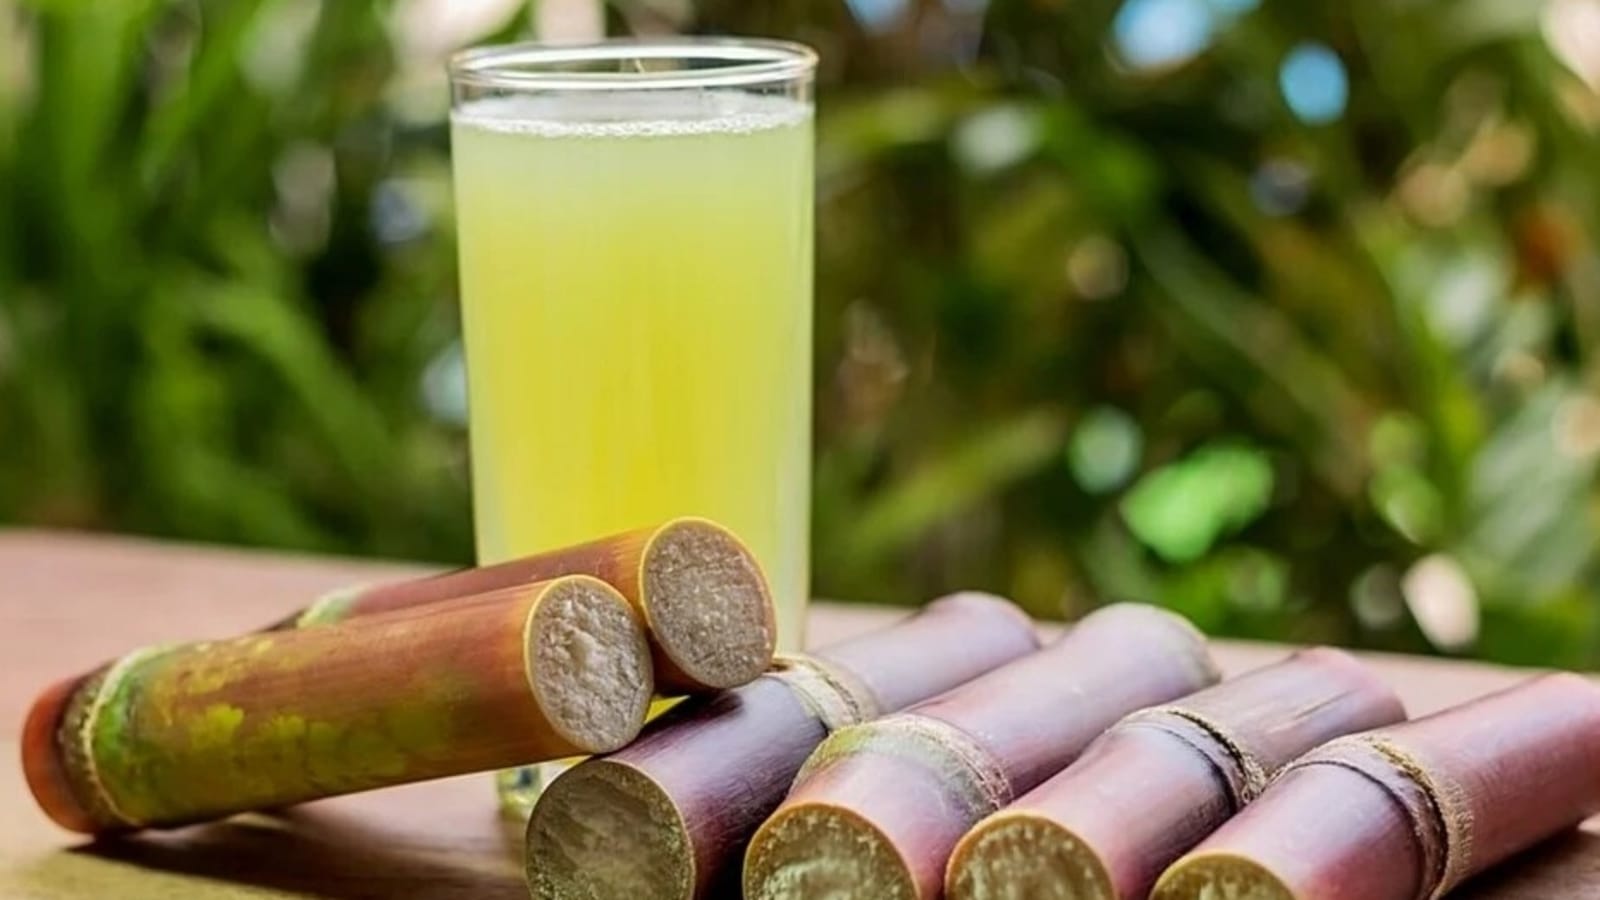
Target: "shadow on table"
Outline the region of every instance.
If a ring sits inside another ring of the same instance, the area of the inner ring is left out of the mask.
[[[1546,842],[1469,882],[1450,896],[1451,900],[1556,900],[1560,898],[1583,898],[1600,896],[1600,834],[1587,830],[1570,832]]]
[[[450,834],[426,845],[387,833],[371,824],[330,810],[290,810],[280,814],[243,816],[224,822],[165,832],[145,833],[81,846],[68,852],[125,863],[168,873],[338,900],[524,900],[528,897],[520,863],[521,829],[507,823],[502,841],[479,839],[452,842]]]

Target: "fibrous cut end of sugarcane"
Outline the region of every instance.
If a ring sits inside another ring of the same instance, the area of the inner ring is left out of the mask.
[[[690,898],[694,893],[693,851],[686,826],[672,799],[648,776],[627,764],[593,759],[564,773],[547,790],[534,809],[527,831],[527,882],[535,900],[611,900],[615,898]]]
[[[83,833],[91,833],[119,825],[117,818],[99,802],[99,795],[83,776],[87,769],[81,733],[89,699],[97,693],[105,671],[100,670],[84,678],[69,679],[52,686],[35,701],[26,718],[21,740],[22,762],[26,782],[40,807],[56,823],[66,829]]]
[[[875,898],[879,900],[915,900],[917,895],[913,875],[888,838],[871,823],[848,809],[822,803],[801,803],[784,809],[766,822],[753,838],[746,857],[743,892],[746,900],[805,900],[822,897],[838,900]]]
[[[710,521],[695,519],[676,520],[653,535],[642,559],[640,577],[650,632],[660,651],[691,682],[707,688],[731,688],[749,682],[766,670],[774,654],[776,633],[773,603],[768,583],[753,555],[732,533]]]
[[[586,576],[574,576],[551,582],[526,627],[526,660],[531,689],[552,727],[574,746],[590,753],[614,751],[632,740],[641,730],[654,687],[648,643],[634,611],[622,596],[603,582]]]
[[[1094,850],[1065,827],[1046,817],[1020,811],[995,814],[965,836],[951,857],[947,891],[948,900],[1125,900],[1117,896],[1105,867]]]
[[[1163,875],[1151,894],[1150,900],[1297,900],[1293,892],[1273,873],[1255,861],[1228,853],[1217,852],[1196,854],[1186,858]]]

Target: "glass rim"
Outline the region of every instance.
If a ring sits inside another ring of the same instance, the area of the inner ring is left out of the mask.
[[[676,37],[668,38],[619,38],[577,43],[544,43],[535,41],[479,46],[453,54],[447,67],[452,84],[486,88],[533,90],[633,90],[663,88],[739,87],[797,81],[813,75],[819,58],[812,48],[796,42],[762,38]],[[632,60],[695,60],[719,63],[706,68],[659,71],[620,72],[563,70],[560,66],[586,62]]]

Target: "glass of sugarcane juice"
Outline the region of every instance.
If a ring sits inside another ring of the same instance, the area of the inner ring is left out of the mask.
[[[470,50],[452,62],[452,145],[459,242],[461,300],[470,400],[470,439],[477,550],[483,564],[685,515],[707,516],[733,529],[751,546],[773,584],[781,649],[800,646],[807,586],[811,379],[813,151],[811,85],[815,55],[804,47],[779,42],[686,39],[569,46],[518,45]]]

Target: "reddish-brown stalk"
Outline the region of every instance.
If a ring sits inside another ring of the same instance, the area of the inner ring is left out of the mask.
[[[559,777],[538,801],[529,826],[526,862],[530,889],[536,898],[648,897],[675,900],[737,893],[738,856],[751,832],[777,806],[806,757],[831,730],[895,710],[957,685],[1038,648],[1031,622],[1011,603],[988,595],[962,594],[934,601],[917,614],[885,629],[818,651],[813,658],[787,661],[776,671],[745,686],[678,709],[650,727],[638,741],[613,754],[583,763]]]
[[[1305,651],[1163,707],[1133,713],[1096,740],[1078,761],[970,831],[952,854],[945,889],[951,900],[1143,900],[1163,870],[1258,795],[1272,775],[1300,755],[1334,737],[1401,721],[1405,713],[1396,696],[1370,671],[1344,652],[1324,648]]]
[[[743,887],[749,900],[799,900],[823,896],[836,900],[917,900],[940,897],[948,854],[968,828],[1070,763],[1092,739],[1130,711],[1182,696],[1217,680],[1202,637],[1186,621],[1153,607],[1125,604],[1095,612],[1050,646],[900,714],[834,733],[810,756],[782,806],[759,828],[746,854]]]
[[[55,686],[36,701],[24,729],[23,760],[27,780],[41,807],[62,826],[85,833],[174,825],[378,787],[618,748],[638,735],[652,690],[649,650],[638,615],[619,593],[596,578],[574,576],[504,590],[470,600],[375,615],[323,628],[268,632],[228,640],[146,648],[90,674]]]
[[[715,522],[682,517],[666,523],[510,561],[415,580],[366,586],[331,594],[276,627],[287,628],[328,624],[356,617],[484,594],[489,591],[571,575],[589,575],[611,584],[636,608],[646,625],[654,655],[657,687],[665,696],[732,687],[749,682],[770,667],[776,640],[774,613],[769,586],[753,555],[735,535]]]
[[[1173,866],[1159,879],[1153,900],[1416,900],[1439,897],[1482,870],[1600,810],[1600,686],[1572,674],[1548,675],[1427,718],[1334,741],[1293,764],[1260,799]]]

